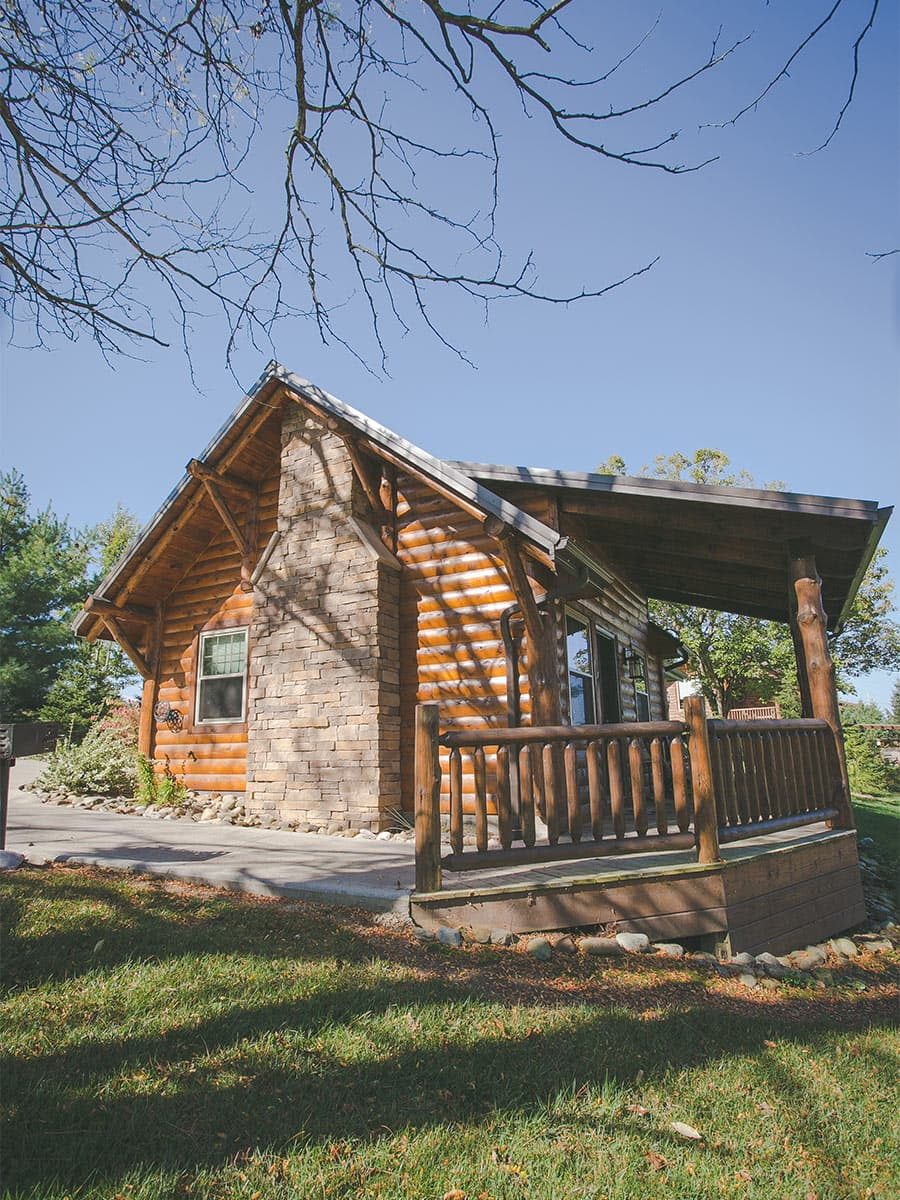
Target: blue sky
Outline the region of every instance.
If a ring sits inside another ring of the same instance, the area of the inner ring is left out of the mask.
[[[864,43],[857,95],[834,142],[820,154],[802,155],[825,138],[846,93],[853,33],[865,18],[866,5],[854,6],[760,107],[729,130],[700,130],[699,125],[726,119],[751,98],[805,23],[812,24],[830,5],[802,3],[781,14],[762,4],[670,6],[645,52],[618,83],[623,95],[644,92],[678,65],[702,58],[724,10],[735,35],[757,28],[756,38],[672,108],[666,119],[685,131],[681,155],[691,160],[718,152],[720,160],[696,174],[674,176],[603,162],[560,145],[540,119],[524,120],[498,89],[495,101],[504,120],[503,231],[513,253],[536,249],[541,281],[549,287],[603,283],[660,256],[652,271],[601,299],[565,308],[520,301],[496,305],[486,324],[480,307],[449,297],[436,301],[436,312],[476,369],[457,359],[422,329],[388,334],[390,376],[376,378],[338,346],[322,346],[313,327],[298,321],[275,333],[275,354],[283,363],[439,455],[585,470],[617,452],[634,468],[676,448],[720,447],[760,479],[783,479],[792,489],[895,502],[898,498],[898,256],[875,263],[866,254],[898,245],[897,9],[883,3],[873,36]],[[145,520],[259,373],[268,353],[241,348],[235,359],[237,382],[224,365],[224,330],[212,313],[198,319],[194,344],[195,388],[180,350],[160,350],[107,365],[88,342],[24,350],[3,340],[0,462],[23,470],[37,503],[50,502],[78,523],[96,522],[121,501]],[[657,7],[636,2],[590,32],[611,53],[656,17]],[[450,119],[437,92],[429,95],[420,116],[445,131]],[[861,683],[860,693],[886,703],[892,681],[882,673]],[[895,577],[900,571],[900,519],[894,518],[885,536]],[[268,155],[277,155],[277,130],[270,130],[257,151],[261,180]],[[351,305],[345,334],[369,347],[361,318]],[[260,210],[272,200],[260,182]]]

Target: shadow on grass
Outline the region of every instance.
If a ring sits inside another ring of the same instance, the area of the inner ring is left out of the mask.
[[[777,1088],[790,1084],[791,1103],[814,1110],[817,1098],[807,1082],[776,1079],[765,1045],[770,1038],[810,1045],[825,1032],[859,1023],[860,1008],[852,999],[823,1008],[794,999],[792,1024],[780,1026],[777,1008],[733,997],[713,1004],[699,983],[679,992],[672,982],[688,973],[659,971],[633,982],[634,1008],[591,1003],[568,1008],[563,1025],[557,1011],[510,1014],[512,1006],[571,1003],[559,981],[574,970],[561,963],[543,965],[509,954],[459,954],[449,959],[395,937],[345,925],[336,931],[324,915],[221,898],[184,900],[152,889],[129,898],[120,888],[75,877],[53,885],[60,903],[104,902],[107,919],[126,922],[113,936],[99,920],[38,936],[27,953],[28,938],[16,950],[32,983],[66,974],[55,956],[78,953],[104,932],[115,964],[148,951],[158,958],[216,953],[290,958],[320,972],[291,997],[252,1002],[238,994],[222,997],[222,982],[187,979],[191,1014],[167,1029],[162,1010],[154,1018],[159,1030],[132,1036],[94,1027],[89,1011],[72,1018],[84,1024],[83,1040],[62,1050],[7,1057],[3,1075],[9,1107],[5,1133],[5,1184],[14,1195],[58,1181],[68,1188],[111,1186],[133,1171],[190,1171],[224,1166],[247,1149],[287,1150],[290,1146],[386,1136],[395,1131],[477,1123],[494,1113],[533,1114],[566,1089],[659,1080],[667,1071],[702,1067],[733,1055],[753,1056],[755,1070],[771,1074]],[[872,1055],[872,1088],[892,1089],[895,1065]],[[872,1004],[865,1020],[887,1026],[895,1012],[888,1000]],[[372,978],[372,961],[403,964],[404,972]],[[114,1009],[127,1003],[120,989],[96,1002]],[[477,992],[495,1003],[456,1011]],[[213,999],[230,1001],[228,1010],[207,1015]],[[113,965],[104,950],[103,971]],[[338,945],[346,966],[333,957]],[[381,1032],[368,1039],[371,1022]]]

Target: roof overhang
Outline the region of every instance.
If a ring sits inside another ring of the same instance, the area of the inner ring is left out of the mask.
[[[746,488],[730,488],[660,480],[459,462],[455,465],[494,489],[530,487],[556,495],[561,532],[580,540],[589,539],[651,597],[786,622],[789,616],[788,559],[796,554],[813,554],[823,582],[823,597],[832,632],[840,630],[892,510],[869,501]]]

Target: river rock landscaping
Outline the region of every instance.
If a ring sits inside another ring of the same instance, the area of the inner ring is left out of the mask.
[[[335,821],[315,825],[305,821],[283,821],[267,814],[248,813],[241,793],[203,793],[188,791],[183,801],[173,805],[143,803],[136,799],[123,796],[80,795],[57,791],[44,791],[37,784],[28,789],[44,803],[105,812],[141,816],[150,820],[183,820],[333,836],[358,837],[381,840],[412,841],[415,833],[409,827],[377,832],[365,828],[357,829]]]

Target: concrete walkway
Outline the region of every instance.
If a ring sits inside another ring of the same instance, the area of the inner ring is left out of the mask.
[[[414,851],[411,843],[331,837],[178,820],[163,821],[42,803],[22,788],[40,773],[41,763],[21,758],[11,772],[7,846],[31,859],[65,860],[116,869],[131,870],[235,890],[377,910],[409,912],[409,894],[414,884]]]

